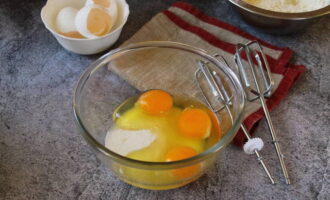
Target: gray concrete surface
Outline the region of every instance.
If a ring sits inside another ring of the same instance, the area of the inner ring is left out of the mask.
[[[328,17],[314,24],[304,33],[291,36],[274,36],[263,33],[246,24],[235,14],[226,1],[216,0],[191,0],[187,1],[211,15],[230,23],[267,41],[280,46],[288,46],[296,52],[294,62],[306,65],[308,70],[292,89],[289,95],[271,115],[280,137],[293,183],[290,187],[285,185],[278,166],[276,156],[271,145],[267,145],[263,152],[280,183],[274,186],[270,185],[261,168],[255,161],[253,156],[244,155],[240,149],[230,145],[213,170],[197,181],[185,187],[169,191],[151,191],[135,188],[120,181],[109,172],[95,157],[76,129],[71,108],[71,100],[72,90],[79,76],[88,65],[99,56],[79,56],[63,50],[48,31],[43,27],[39,14],[45,1],[0,0],[0,199],[124,199],[250,199],[330,199],[330,182],[329,107],[330,87],[330,21]],[[154,15],[169,6],[174,0],[157,0],[151,1],[128,0],[131,8],[131,15],[116,46],[126,40]],[[269,139],[265,121],[262,120],[256,134]]]

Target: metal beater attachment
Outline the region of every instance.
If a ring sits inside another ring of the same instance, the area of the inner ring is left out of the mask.
[[[228,114],[230,118],[232,125],[233,123],[233,116],[230,108],[232,104],[232,99],[229,93],[225,88],[222,82],[220,75],[215,71],[209,68],[208,63],[202,61],[198,61],[198,68],[195,73],[195,77],[197,82],[209,107],[216,113],[221,112],[219,111],[225,110]],[[252,138],[246,128],[242,122],[241,127],[244,133],[248,140],[248,142],[244,145],[246,153],[250,154],[254,152],[256,155],[258,160],[261,164],[263,168],[270,180],[273,185],[275,182],[264,162],[262,157],[260,156],[259,151],[263,146],[263,141],[259,138]],[[206,82],[206,86],[209,88],[204,88],[202,82]],[[210,91],[211,97],[208,95],[206,91]],[[224,58],[224,64],[228,66]],[[215,103],[212,99],[216,99]]]
[[[246,99],[251,102],[257,99],[259,99],[267,120],[272,139],[277,155],[279,159],[283,174],[285,178],[287,184],[290,184],[290,181],[287,169],[284,161],[284,157],[281,151],[279,144],[269,113],[268,109],[266,104],[265,97],[270,97],[274,83],[272,79],[270,70],[265,56],[263,52],[260,44],[256,41],[252,41],[246,44],[238,44],[236,47],[235,60],[240,79],[246,95]],[[243,59],[245,57],[246,61]]]

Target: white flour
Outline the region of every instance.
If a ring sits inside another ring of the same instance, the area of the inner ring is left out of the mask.
[[[245,2],[255,6],[261,8],[274,11],[283,12],[293,13],[310,11],[319,9],[327,6],[330,5],[330,0],[242,0],[245,1]]]
[[[109,130],[106,136],[105,142],[105,146],[111,150],[123,156],[125,156],[134,151],[142,149],[149,146],[156,138],[156,137],[153,133],[148,130],[128,130],[116,129],[112,129],[110,130]]]

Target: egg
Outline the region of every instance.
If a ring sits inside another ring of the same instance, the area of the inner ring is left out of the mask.
[[[154,115],[161,114],[171,109],[173,105],[173,100],[171,96],[167,92],[160,90],[151,90],[146,92],[141,95],[138,101],[138,103],[145,112]]]
[[[70,7],[65,7],[61,9],[57,16],[56,21],[56,26],[58,30],[58,32],[63,33],[76,32],[77,30],[75,24],[75,18],[78,11],[77,9]]]
[[[117,18],[118,8],[116,0],[87,0],[85,4],[86,5],[90,5],[94,4],[101,6],[105,8],[109,11],[110,16],[111,16],[114,23],[115,24]]]
[[[210,136],[211,129],[212,125],[212,122],[208,113],[201,109],[197,108],[186,108],[181,114],[178,121],[178,126],[180,130],[181,134],[182,134],[188,137],[195,138],[204,139]]]
[[[101,6],[94,4],[90,4],[92,5],[87,5],[83,7],[83,8],[79,10],[75,18],[75,24],[77,29],[79,33],[87,38],[95,38],[103,36],[109,33],[114,24],[114,21],[112,16],[110,15],[108,10]]]
[[[180,146],[170,149],[166,154],[166,162],[168,162],[186,159],[197,155],[198,153],[192,148],[185,146]],[[180,178],[188,178],[193,176],[199,173],[200,167],[201,166],[197,164],[191,166],[177,169],[171,170],[172,174],[177,177]]]

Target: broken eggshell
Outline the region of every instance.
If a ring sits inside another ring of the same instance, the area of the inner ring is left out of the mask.
[[[116,0],[118,9],[118,14],[116,22],[113,27],[110,33],[100,37],[91,39],[83,38],[84,39],[77,38],[73,38],[67,37],[58,33],[56,26],[56,19],[57,15],[62,8],[67,7],[72,7],[77,9],[81,9],[85,4],[86,0],[48,0],[46,4],[41,11],[41,18],[45,26],[52,34],[60,44],[62,46],[66,49],[75,53],[85,55],[95,54],[103,51],[107,49],[117,41],[124,25],[126,23],[129,13],[129,7],[125,0]]]

